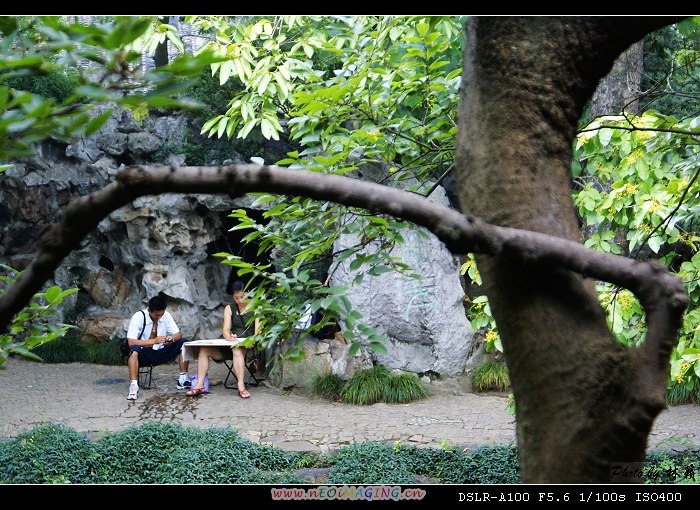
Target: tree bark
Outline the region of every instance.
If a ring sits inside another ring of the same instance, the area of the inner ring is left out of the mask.
[[[644,461],[647,437],[656,416],[665,406],[664,394],[672,339],[652,338],[650,329],[643,349],[626,349],[617,342],[609,330],[591,278],[551,265],[534,267],[505,253],[495,256],[477,255],[477,263],[502,342],[515,399],[521,476],[524,483],[609,483],[615,463],[636,463]],[[461,94],[457,159],[458,186],[462,209],[474,213],[488,223],[540,232],[577,242],[579,235],[570,184],[571,148],[578,120],[599,79],[607,73],[618,54],[646,33],[675,20],[648,18],[541,18],[475,17],[468,22]]]
[[[639,113],[639,106],[638,97],[640,93],[643,64],[643,39],[631,45],[615,62],[610,72],[600,80],[591,101],[591,119],[605,115],[618,115],[623,112],[635,115]]]

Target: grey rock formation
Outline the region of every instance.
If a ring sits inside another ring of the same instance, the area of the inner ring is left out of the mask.
[[[144,155],[154,153],[161,147],[162,143],[161,139],[154,134],[146,133],[130,133],[127,137],[127,146],[132,153],[139,155]]]
[[[49,284],[80,288],[80,292],[68,299],[60,312],[59,320],[68,315],[86,340],[103,341],[124,336],[132,313],[144,307],[151,296],[161,292],[168,297],[169,307],[185,336],[193,339],[220,338],[224,304],[231,298],[225,292],[230,269],[211,254],[233,250],[226,218],[232,209],[251,208],[255,196],[233,199],[227,195],[165,194],[140,198],[107,216],[79,247],[67,256]],[[347,292],[353,306],[363,314],[367,325],[374,326],[389,337],[387,357],[364,348],[352,357],[348,357],[349,344],[342,336],[324,341],[308,338],[304,347],[308,360],[285,371],[292,384],[307,385],[314,375],[331,371],[348,377],[376,360],[391,368],[421,373],[436,372],[442,375],[462,374],[472,339],[462,302],[458,262],[434,236],[407,232],[406,244],[392,253],[412,265],[424,278],[418,281],[392,274],[368,277]],[[124,165],[142,163],[161,150],[166,157],[164,164],[187,165],[186,154],[178,152],[189,128],[185,117],[156,115],[136,121],[131,112],[114,110],[106,123],[92,135],[75,139],[70,145],[52,140],[38,147],[36,155],[16,163],[0,182],[0,261],[21,270],[32,259],[35,241],[44,225],[58,220],[69,201],[101,189],[112,181]],[[349,284],[356,274],[343,265],[335,273],[330,285]],[[343,237],[335,250],[356,243],[356,239]],[[241,156],[233,151],[225,162],[242,162]],[[447,203],[442,190],[438,199]]]
[[[228,195],[167,194],[155,197],[143,197],[116,211],[106,218],[79,248],[68,255],[49,284],[79,288],[81,292],[67,300],[59,315],[59,321],[68,314],[86,340],[103,341],[124,335],[131,314],[146,305],[147,299],[161,291],[169,298],[169,307],[185,335],[191,338],[220,337],[224,303],[229,299],[225,292],[229,269],[211,256],[217,243],[226,244],[225,218],[232,209],[250,205],[252,198],[233,200]],[[113,180],[123,165],[118,158],[134,163],[169,144],[171,149],[183,140],[187,122],[182,116],[147,118],[138,124],[129,110],[115,110],[101,129],[87,137],[79,137],[68,145],[53,141],[38,146],[36,155],[18,162],[8,171],[0,185],[0,261],[21,270],[32,259],[36,237],[45,225],[60,218],[63,209],[72,199],[97,191]],[[178,165],[187,164],[184,155],[170,154],[170,161]]]
[[[394,272],[384,273],[378,276],[365,276],[361,284],[351,285],[358,272],[349,270],[349,262],[343,262],[333,274],[331,285],[349,285],[347,296],[356,310],[363,314],[365,323],[376,328],[389,338],[387,356],[367,350],[366,354],[389,368],[421,373],[430,372],[451,376],[463,373],[470,352],[473,334],[463,306],[464,293],[460,283],[459,262],[435,236],[426,231],[421,235],[415,228],[404,233],[405,244],[395,247],[391,254],[409,264],[422,277],[419,281]],[[341,237],[334,250],[338,251],[358,243],[357,237],[345,235]],[[438,188],[431,198],[446,205],[447,201],[443,188]]]
[[[111,134],[111,136],[104,136],[99,139],[97,143],[99,149],[112,156],[121,156],[126,152],[127,146],[128,134],[116,132]]]

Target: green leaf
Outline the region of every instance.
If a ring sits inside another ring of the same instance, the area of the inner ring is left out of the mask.
[[[363,263],[363,259],[358,257],[357,257],[350,263],[349,267],[349,271],[355,271],[359,269],[362,265]]]
[[[14,32],[17,28],[17,19],[13,16],[0,16],[0,31],[3,35],[7,36]]]
[[[271,139],[279,140],[279,136],[277,131],[269,120],[264,117],[261,122],[261,132],[266,139]]]
[[[270,82],[273,76],[269,73],[265,73],[262,77],[258,86],[258,87],[257,91],[259,95],[263,96],[265,93]]]
[[[648,240],[648,244],[650,248],[654,253],[658,253],[660,249],[663,244],[663,241],[661,237],[657,235],[655,235]]]
[[[278,200],[279,196],[266,194],[259,197],[251,204],[251,208],[258,208],[260,205]]]
[[[228,122],[229,119],[225,117],[222,117],[219,122],[217,132],[217,137],[220,139],[226,130]]]
[[[61,294],[61,288],[57,286],[52,286],[45,291],[45,295],[47,302],[52,303],[58,299]]]
[[[377,276],[387,272],[391,272],[392,268],[388,266],[383,265],[381,266],[375,266],[371,268],[368,272],[370,275]]]
[[[184,46],[181,40],[174,32],[171,31],[167,31],[169,32],[166,32],[166,36],[179,52],[184,52],[185,50]]]
[[[388,351],[385,345],[381,342],[375,341],[373,341],[369,343],[369,347],[374,350],[374,351],[384,355],[388,355]]]
[[[229,60],[222,63],[219,70],[219,84],[224,85],[228,80],[231,74],[234,69],[234,62]]]
[[[223,117],[223,115],[217,115],[217,116],[209,120],[203,125],[201,129],[200,134],[203,134],[207,132],[215,126]]]
[[[601,143],[604,147],[609,145],[610,142],[614,134],[614,130],[609,128],[601,128],[598,133],[598,137]]]
[[[432,72],[445,66],[446,65],[450,64],[450,61],[444,60],[439,60],[430,64],[428,68],[429,71]]]
[[[113,112],[113,108],[109,108],[92,119],[90,121],[86,126],[84,132],[85,136],[89,136],[103,126],[106,121],[111,117]]]
[[[349,348],[348,351],[348,356],[354,356],[359,350],[361,346],[361,344],[357,342],[353,342]],[[346,337],[347,339],[347,334]]]

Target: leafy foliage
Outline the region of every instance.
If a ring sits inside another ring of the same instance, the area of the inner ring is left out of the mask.
[[[35,294],[27,307],[14,316],[10,329],[6,332],[0,334],[0,366],[10,354],[17,354],[38,360],[39,357],[31,352],[32,349],[64,335],[72,327],[64,324],[54,324],[50,322],[50,317],[56,313],[56,307],[62,303],[65,298],[75,293],[77,289],[62,290],[59,286],[52,286],[42,293]],[[0,276],[0,294],[5,292],[22,273],[4,265],[0,265],[0,270],[4,272]]]
[[[184,54],[156,71],[142,75],[137,65],[141,56],[140,48],[154,47],[153,40],[172,37],[172,31],[154,22],[157,18],[124,16],[110,17],[106,22],[98,17],[92,17],[89,22],[68,16],[26,16],[22,17],[4,17],[0,24],[0,121],[0,172],[9,169],[12,158],[34,155],[36,143],[49,137],[69,141],[76,135],[88,135],[99,129],[112,113],[110,107],[95,115],[92,107],[104,103],[134,108],[153,107],[194,107],[193,102],[174,98],[191,84],[190,77],[198,75],[202,69],[217,60],[210,53],[203,53],[196,59]],[[47,324],[46,319],[65,298],[78,289],[62,290],[58,287],[51,287],[43,293],[35,295],[31,304],[14,318],[12,328],[0,336],[0,366],[10,353],[37,358],[30,350],[65,334],[68,326]],[[13,268],[3,267],[1,292],[5,292],[19,275]]]
[[[93,468],[99,456],[96,446],[83,435],[66,426],[51,423],[37,425],[30,430],[0,444],[0,482],[25,484],[30,483],[68,483],[77,484],[90,482]]]
[[[14,157],[31,155],[34,151],[31,144],[47,137],[69,140],[73,135],[94,133],[107,119],[112,112],[92,117],[90,112],[94,105],[101,102],[127,106],[141,105],[186,107],[192,104],[174,99],[172,95],[184,89],[192,83],[184,78],[200,72],[202,67],[214,61],[206,55],[196,60],[183,55],[168,66],[140,77],[133,69],[141,54],[133,50],[145,36],[153,20],[146,17],[112,17],[108,23],[101,23],[96,17],[91,24],[82,24],[71,17],[44,16],[23,19],[30,26],[20,27],[19,23],[6,23],[1,26],[0,65],[5,71],[0,82],[0,162]],[[71,69],[81,73],[68,75],[59,91],[42,91],[36,78],[55,73],[56,69]],[[24,85],[28,88],[14,88]]]
[[[51,342],[45,343],[33,349],[33,353],[40,357],[43,362],[50,363],[71,363],[75,362],[92,363],[102,365],[123,365],[124,361],[119,348],[122,339],[117,338],[104,342],[84,342],[80,335],[76,334],[71,330],[66,335]]]
[[[697,99],[700,94],[700,85],[697,80],[698,72],[698,59],[700,47],[700,19],[694,16],[678,24],[669,26],[647,35],[644,40],[644,54],[642,82],[642,110],[654,109],[667,115],[674,115],[679,118],[697,116]]]
[[[680,484],[691,483],[695,484],[700,483],[700,450],[694,450],[690,449],[680,452],[657,452],[649,453],[646,458],[643,473],[644,482],[652,484]]]
[[[111,434],[99,441],[100,461],[95,470],[97,483],[269,483],[281,481],[300,481],[288,473],[283,476],[276,473],[294,467],[297,456],[240,438],[236,430],[215,428],[201,430],[170,423],[146,423],[122,432]]]
[[[700,283],[699,224],[697,218],[700,210],[698,172],[698,129],[700,117],[689,117],[682,120],[651,110],[638,115],[600,117],[581,130],[575,144],[576,159],[572,169],[575,185],[573,196],[587,236],[583,244],[594,249],[640,259],[654,259],[667,266],[685,282],[691,303],[685,315],[678,343],[672,353],[668,389],[684,385],[689,395],[696,395],[700,387]],[[644,310],[631,292],[603,283],[597,283],[600,301],[606,311],[610,329],[620,342],[627,346],[638,346],[644,341],[646,329]],[[471,301],[472,324],[486,330],[487,351],[494,347],[503,351],[485,296],[479,296]],[[477,284],[481,283],[473,259],[469,259],[461,269]],[[681,391],[669,391],[668,396],[681,396]]]
[[[360,444],[343,447],[333,456],[333,465],[328,476],[328,483],[339,484],[404,484],[417,482],[415,476],[393,451],[391,447],[384,444],[373,442],[368,442]]]
[[[517,449],[509,446],[481,447],[471,451],[467,450],[461,452],[450,449],[428,449],[402,445],[398,443],[392,447],[381,443],[369,442],[342,448],[333,458],[333,466],[329,475],[329,483],[367,484],[372,483],[415,483],[417,475],[429,477],[443,483],[520,483],[520,478],[518,472]]]
[[[383,400],[388,403],[405,403],[426,398],[429,394],[427,388],[418,378],[416,374],[412,373],[400,373],[402,374],[393,375],[389,382],[387,390]]]
[[[673,384],[667,389],[666,396],[666,402],[671,406],[687,404],[700,404],[700,393],[686,387],[686,385],[677,384]]]
[[[64,483],[79,484],[268,483],[304,483],[296,470],[307,467],[330,467],[327,484],[385,484],[416,483],[419,477],[446,484],[519,483],[517,449],[512,446],[484,446],[460,451],[452,448],[422,448],[397,442],[392,445],[370,442],[348,445],[331,454],[318,456],[284,451],[241,438],[235,430],[224,428],[201,429],[172,423],[147,422],[119,432],[107,433],[93,441],[66,426],[48,423],[36,425],[32,429],[13,438],[0,442],[0,483],[41,484]],[[653,452],[648,454],[644,471],[644,482],[649,483],[698,483],[700,474],[700,450],[687,450],[680,452]]]
[[[341,392],[341,400],[346,403],[364,405],[368,405],[381,402],[391,383],[391,372],[385,367],[381,365],[377,365],[369,369],[357,371],[350,380],[346,383]]]
[[[518,471],[517,448],[510,446],[482,446],[458,456],[447,457],[445,462],[436,470],[438,476],[445,483],[459,483],[463,484],[478,483],[496,483],[509,484],[520,483],[520,477]]]
[[[300,148],[276,164],[341,175],[353,173],[427,194],[433,180],[452,168],[460,69],[459,65],[463,35],[460,17],[434,17],[352,16],[247,18],[235,24],[220,16],[194,16],[187,20],[213,37],[206,47],[225,60],[212,64],[212,72],[223,86],[234,80],[240,86],[227,107],[203,125],[202,131],[213,137],[246,138],[256,131],[269,140],[285,135]],[[343,318],[345,337],[352,342],[351,356],[364,344],[384,353],[383,336],[367,325],[342,297],[345,290],[331,291],[319,284],[323,272],[331,273],[344,261],[353,270],[364,268],[369,276],[392,270],[413,274],[408,266],[390,255],[391,247],[403,241],[402,231],[413,228],[390,218],[375,216],[343,206],[306,199],[260,195],[256,204],[269,204],[263,226],[248,218],[244,211],[233,211],[241,229],[250,231],[243,242],[258,244],[260,253],[274,253],[275,267],[251,267],[231,254],[218,254],[241,275],[255,273],[256,297],[263,316],[272,313],[270,332],[264,330],[267,344],[289,337],[306,301],[331,311],[330,319]],[[358,236],[360,244],[332,254],[334,243],[346,234]],[[294,348],[287,353],[292,358],[301,354]]]
[[[33,353],[41,358],[41,360],[47,363],[89,362],[92,360],[90,354],[87,344],[82,341],[79,337],[71,335],[65,335],[65,336],[39,346],[34,349]]]
[[[574,199],[583,220],[594,233],[586,244],[598,249],[638,258],[653,258],[668,266],[685,282],[692,303],[685,315],[678,342],[672,353],[670,386],[683,385],[693,393],[700,387],[700,338],[696,334],[700,327],[700,290],[697,280],[700,257],[697,252],[699,236],[696,217],[700,204],[698,200],[698,143],[694,133],[700,120],[696,118],[681,120],[652,111],[648,111],[637,117],[605,117],[597,119],[580,133],[576,146],[582,164]],[[599,284],[601,302],[607,311],[611,329],[621,343],[632,347],[644,341],[645,331],[644,313],[636,299],[628,291],[615,288],[607,284]]]
[[[22,90],[41,97],[45,99],[53,99],[59,104],[69,99],[73,92],[80,84],[79,75],[75,69],[60,66],[48,63],[42,65],[42,74],[35,76],[24,74],[10,74],[6,76],[0,73],[0,84],[4,85],[13,89]]]

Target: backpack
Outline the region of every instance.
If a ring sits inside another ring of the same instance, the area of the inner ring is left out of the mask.
[[[120,346],[120,350],[123,356],[128,357],[130,353],[130,347],[128,343],[128,338],[124,338],[124,339]],[[146,321],[145,313],[141,310],[143,317],[143,325],[140,333],[138,337],[140,340],[143,335],[145,329]]]

